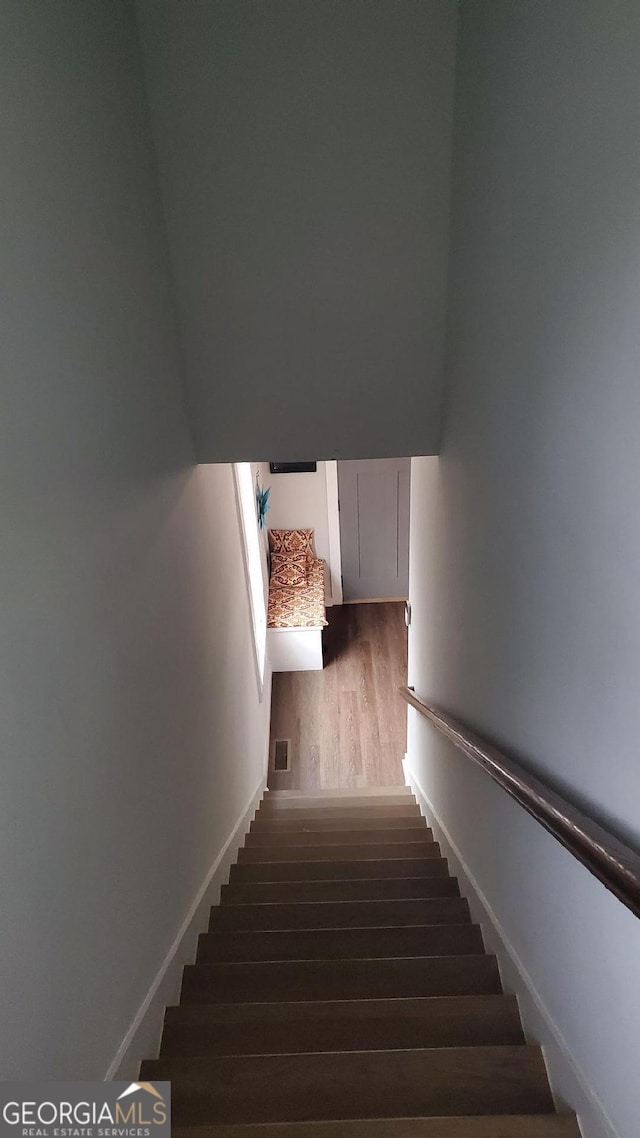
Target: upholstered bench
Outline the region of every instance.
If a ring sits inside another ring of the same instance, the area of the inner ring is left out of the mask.
[[[283,563],[287,555],[291,556],[292,572],[291,579],[295,584],[285,583],[289,578],[280,571],[288,565],[278,565],[279,572],[272,570],[269,588],[267,623],[267,642],[272,671],[320,670],[323,666],[322,641],[322,628],[327,625],[325,603],[325,562],[313,554],[313,531],[269,531],[272,563],[278,558]],[[306,547],[300,550],[293,539],[293,548],[286,549],[288,535],[309,535]],[[300,576],[295,577],[296,560]],[[278,535],[287,535],[282,540]]]

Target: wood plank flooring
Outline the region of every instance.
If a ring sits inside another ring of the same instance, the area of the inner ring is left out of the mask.
[[[402,601],[371,604],[348,604],[327,609],[329,624],[324,633],[325,669],[321,672],[276,673],[273,678],[271,737],[290,739],[291,765],[290,772],[269,772],[270,789],[318,790],[322,789],[403,785],[401,761],[406,749],[406,707],[397,694],[398,687],[407,682],[407,634]]]

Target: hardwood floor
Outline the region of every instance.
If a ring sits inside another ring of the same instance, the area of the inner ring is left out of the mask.
[[[327,609],[329,624],[324,633],[325,669],[321,672],[276,673],[273,678],[271,739],[290,739],[290,772],[269,772],[270,789],[313,790],[403,784],[401,761],[406,749],[406,707],[396,690],[407,681],[407,634],[402,601],[373,604],[347,604]]]

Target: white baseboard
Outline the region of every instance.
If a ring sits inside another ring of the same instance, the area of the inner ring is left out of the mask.
[[[219,903],[221,886],[227,882],[230,867],[234,862],[266,786],[265,775],[229,835],[196,895],[182,924],[143,1001],[133,1019],[104,1077],[105,1081],[138,1079],[140,1060],[157,1056],[162,1030],[165,1006],[178,1003],[184,966],[194,960],[198,935],[207,929],[210,907]]]
[[[432,828],[454,875],[459,878],[462,894],[468,898],[473,919],[480,925],[487,950],[496,955],[504,989],[517,997],[527,1040],[541,1044],[556,1107],[560,1111],[571,1111],[577,1114],[583,1138],[620,1138],[603,1105],[574,1061],[562,1033],[537,990],[533,981],[452,836],[412,771],[406,756],[403,762],[406,783],[413,790],[422,812]]]

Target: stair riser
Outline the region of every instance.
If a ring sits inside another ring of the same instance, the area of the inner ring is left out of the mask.
[[[404,858],[437,858],[441,856],[439,844],[428,839],[421,841],[370,845],[360,844],[351,846],[338,844],[327,846],[306,845],[294,846],[282,846],[274,845],[243,848],[238,851],[238,864],[245,864],[249,862],[306,861],[374,860]]]
[[[448,877],[429,878],[392,878],[367,880],[239,883],[223,886],[221,901],[222,906],[258,905],[274,903],[288,904],[293,903],[368,901],[380,900],[459,897],[458,880]]]
[[[446,957],[327,961],[304,961],[186,966],[184,970],[181,1001],[185,1003],[209,1003],[317,1000],[338,999],[404,998],[449,995],[467,995],[501,993],[501,986],[495,958],[484,955],[471,957]]]
[[[177,1125],[222,1122],[248,1122],[343,1118],[368,1116],[379,1117],[498,1113],[539,1113],[554,1110],[539,1049],[521,1046],[510,1048],[482,1048],[299,1055],[159,1060],[142,1064],[142,1080],[172,1080],[172,1118]]]
[[[271,831],[252,830],[245,839],[245,847],[266,846],[278,847],[282,846],[321,845],[378,845],[413,842],[433,842],[433,835],[430,829],[425,826],[420,827],[393,829],[320,830],[307,830],[303,827],[282,833]]]
[[[445,858],[411,858],[403,858],[378,860],[372,859],[306,862],[297,861],[285,862],[260,862],[236,864],[230,868],[230,882],[273,881],[306,881],[398,878],[445,877],[449,874]]]
[[[389,928],[319,929],[299,931],[217,932],[200,935],[196,963],[259,961],[368,959],[384,957],[470,955],[483,952],[482,936],[478,925],[451,925]]]
[[[218,906],[212,910],[209,927],[212,932],[227,930],[289,929],[354,928],[431,924],[464,923],[470,921],[468,903],[459,897],[441,899],[326,903],[312,904]]]

